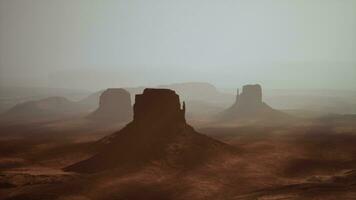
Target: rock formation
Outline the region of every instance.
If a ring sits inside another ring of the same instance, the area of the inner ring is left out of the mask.
[[[134,118],[134,123],[153,123],[157,120],[171,121],[177,123],[185,123],[185,104],[183,101],[183,108],[181,109],[179,97],[173,90],[165,89],[145,89],[143,94],[139,94],[135,96],[134,113],[135,113]]]
[[[32,121],[41,120],[50,120],[57,119],[69,116],[81,114],[85,112],[85,109],[75,102],[70,101],[63,97],[51,97],[47,98],[33,101],[29,101],[22,103],[18,104],[4,113],[1,117],[6,119],[15,120],[28,120]]]
[[[254,108],[262,105],[263,104],[262,99],[262,90],[260,85],[256,84],[257,85],[247,85],[243,86],[243,89],[241,95],[237,95],[237,103],[240,104],[240,107]]]
[[[114,169],[132,169],[144,166],[151,163],[158,163],[180,169],[188,168],[202,164],[216,157],[222,153],[230,153],[234,150],[229,146],[223,143],[196,132],[193,128],[186,123],[185,118],[185,106],[180,104],[179,96],[172,90],[166,89],[145,89],[143,94],[136,94],[134,108],[134,120],[121,130],[108,137],[102,139],[97,143],[102,146],[97,154],[90,158],[69,166],[64,170],[85,173],[91,173]]]
[[[241,94],[239,94],[239,90],[237,90],[236,100],[234,104],[229,108],[222,112],[218,117],[220,120],[229,121],[238,119],[257,120],[280,120],[284,118],[289,118],[289,115],[286,114],[272,108],[264,102],[262,100],[262,90],[261,85],[258,84],[254,85],[244,85]]]
[[[89,115],[88,118],[99,121],[104,122],[127,122],[131,120],[132,118],[132,111],[130,93],[123,89],[115,88],[111,88],[106,90],[100,95],[100,97],[99,108]]]

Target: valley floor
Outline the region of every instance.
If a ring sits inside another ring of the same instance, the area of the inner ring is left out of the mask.
[[[154,199],[244,199],[248,200],[263,199],[356,199],[356,132],[352,124],[333,125],[320,123],[306,125],[269,127],[255,126],[233,127],[203,127],[197,128],[198,132],[208,135],[235,147],[238,155],[222,157],[218,161],[200,166],[193,169],[185,170],[166,165],[164,161],[151,163],[139,169],[124,171],[115,170],[96,174],[86,175],[64,172],[62,168],[92,155],[96,152],[94,143],[97,139],[114,132],[114,129],[91,129],[90,133],[84,134],[87,130],[76,129],[77,134],[62,134],[61,128],[49,129],[41,126],[30,129],[25,126],[7,127],[1,127],[0,142],[0,199],[57,199],[61,200],[116,199],[143,199],[147,200]]]

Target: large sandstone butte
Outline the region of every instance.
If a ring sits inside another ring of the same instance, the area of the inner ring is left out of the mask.
[[[229,108],[224,111],[219,115],[219,119],[227,121],[248,119],[246,120],[258,120],[271,121],[276,120],[275,122],[289,118],[291,117],[286,114],[272,108],[264,102],[262,100],[262,87],[258,84],[253,85],[244,85],[241,94],[239,94],[239,90],[237,90],[236,100],[234,104]]]
[[[103,139],[97,142],[102,146],[97,154],[90,158],[79,162],[65,168],[66,171],[73,171],[83,173],[93,173],[113,169],[133,169],[145,166],[148,164],[157,163],[167,166],[171,166],[177,169],[188,169],[195,166],[203,164],[223,154],[231,154],[234,150],[228,145],[196,132],[191,126],[186,123],[185,116],[185,109],[184,102],[181,109],[179,97],[173,90],[165,89],[145,89],[143,93],[136,95],[134,107],[134,119],[126,127],[110,136]]]
[[[185,104],[183,101],[183,108],[181,108],[179,97],[173,90],[165,89],[145,89],[143,94],[139,94],[135,96],[134,113],[134,122],[139,124],[156,123],[156,122],[161,123],[161,121],[165,122],[167,121],[181,124],[185,124]]]
[[[127,122],[131,120],[132,118],[132,111],[130,93],[123,89],[119,88],[110,88],[106,90],[100,95],[100,97],[99,108],[89,115],[88,118],[99,121],[104,122]]]

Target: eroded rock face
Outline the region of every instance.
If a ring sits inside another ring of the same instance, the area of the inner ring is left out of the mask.
[[[106,90],[102,93],[100,97],[99,108],[88,116],[88,118],[95,120],[113,122],[111,121],[120,122],[130,121],[132,118],[132,108],[131,104],[130,93],[123,89],[119,88],[111,88]]]
[[[183,106],[182,110],[180,102],[179,97],[173,90],[165,89],[144,89],[143,94],[139,94],[135,96],[134,113],[134,123],[148,123],[164,121],[168,121],[180,123],[185,123],[185,105],[183,101]]]
[[[193,128],[186,123],[184,115],[185,107],[181,108],[179,97],[173,90],[165,89],[145,89],[143,94],[136,95],[134,109],[134,120],[122,129],[111,135],[100,140],[96,143],[100,148],[99,152],[92,157],[74,164],[65,168],[66,171],[73,171],[83,173],[94,173],[102,171],[115,169],[116,171],[120,169],[132,170],[151,165],[153,163],[159,163],[168,167],[172,167],[179,170],[183,169],[187,169],[201,165],[214,159],[221,158],[222,154],[229,154],[233,152],[233,148],[228,145],[196,132]]]

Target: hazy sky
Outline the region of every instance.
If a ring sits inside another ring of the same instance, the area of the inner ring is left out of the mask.
[[[208,81],[220,87],[236,87],[246,83],[261,83],[268,88],[311,88],[356,89],[356,0],[350,0],[148,0],[0,0],[0,85],[45,86],[71,88],[86,88],[95,89],[109,87],[164,84],[173,82],[194,81]]]

